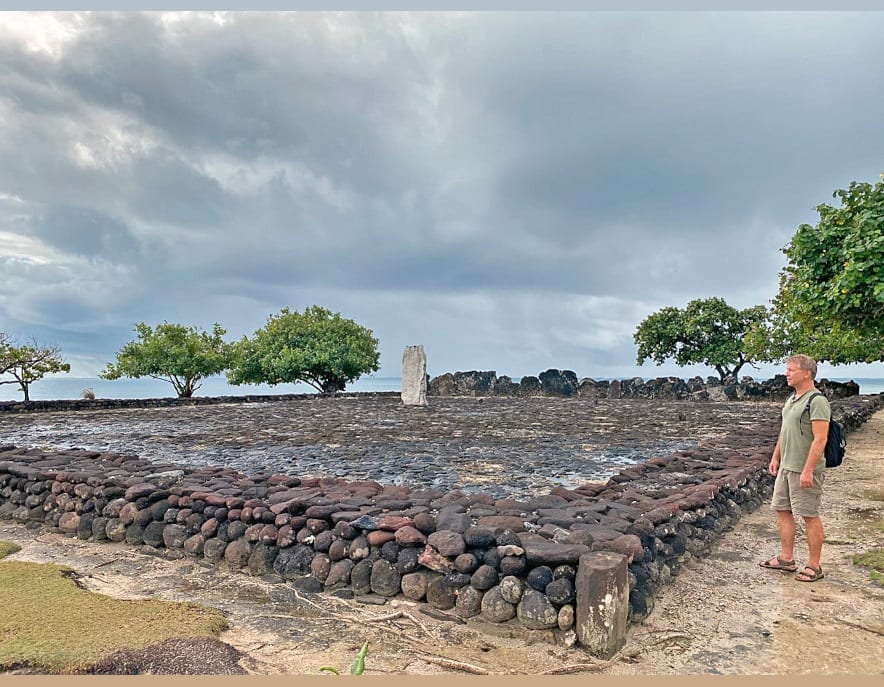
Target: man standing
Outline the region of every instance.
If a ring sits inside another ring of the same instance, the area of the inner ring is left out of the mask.
[[[825,466],[823,457],[831,414],[829,403],[824,396],[818,395],[814,383],[817,366],[813,359],[805,355],[794,355],[787,360],[786,381],[795,390],[783,406],[781,430],[769,466],[769,473],[776,477],[771,509],[776,511],[781,550],[779,554],[760,563],[763,568],[795,573],[798,569],[794,559],[794,547],[796,528],[794,516],[803,516],[809,552],[806,566],[794,578],[802,582],[814,582],[824,577],[820,562],[824,534],[819,514]]]

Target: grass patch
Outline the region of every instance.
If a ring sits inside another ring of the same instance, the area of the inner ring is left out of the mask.
[[[196,604],[149,600],[140,601],[119,600],[82,589],[71,579],[71,569],[63,566],[3,560],[0,564],[0,594],[3,611],[0,615],[0,671],[16,666],[27,666],[47,673],[77,673],[101,658],[123,649],[139,649],[168,639],[180,637],[217,637],[227,626],[222,613]]]
[[[0,540],[0,560],[8,556],[21,550],[21,547],[17,544],[10,542]]]
[[[855,565],[870,568],[870,576],[873,581],[880,584],[884,584],[884,549],[874,549],[864,553],[854,555],[852,560]]]

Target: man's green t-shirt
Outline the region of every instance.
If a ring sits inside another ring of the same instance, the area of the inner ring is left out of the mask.
[[[782,423],[779,437],[780,447],[780,469],[796,472],[802,472],[806,463],[813,437],[811,422],[815,420],[830,421],[831,412],[828,400],[822,395],[817,396],[812,400],[809,414],[805,410],[809,396],[818,390],[813,388],[796,398],[792,395],[785,403],[782,410]],[[825,470],[825,460],[822,456],[815,466],[815,471]]]

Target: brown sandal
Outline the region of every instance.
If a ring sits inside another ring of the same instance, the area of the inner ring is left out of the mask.
[[[822,567],[815,567],[807,564],[802,571],[795,576],[795,579],[800,582],[813,582],[821,579],[825,576],[821,568]],[[804,571],[809,570],[813,571],[811,575],[809,575]]]
[[[794,560],[785,560],[778,555],[775,556],[776,563],[771,562],[772,559],[766,560],[759,563],[760,567],[768,569],[781,571],[784,572],[797,572],[797,567]]]

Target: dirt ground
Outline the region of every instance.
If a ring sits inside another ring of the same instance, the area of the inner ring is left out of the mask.
[[[220,672],[223,665],[262,675],[319,673],[322,666],[333,666],[345,674],[364,641],[370,641],[365,674],[539,674],[543,673],[787,675],[796,674],[884,674],[884,587],[872,583],[867,570],[851,564],[852,555],[884,546],[884,409],[849,437],[848,454],[842,467],[828,471],[822,516],[826,535],[822,561],[826,579],[811,584],[795,581],[794,576],[761,569],[757,562],[779,551],[774,516],[765,506],[742,519],[706,559],[690,561],[658,598],[650,618],[631,628],[626,647],[610,661],[595,660],[584,651],[550,643],[546,633],[461,621],[448,614],[427,615],[418,604],[396,599],[379,606],[340,598],[299,593],[290,587],[216,569],[191,559],[170,561],[140,553],[124,545],[94,544],[6,522],[0,524],[0,539],[17,542],[24,548],[11,559],[60,563],[73,567],[86,588],[121,598],[155,598],[198,601],[224,610],[231,625],[215,646],[193,643],[190,657],[170,655],[167,647],[142,663],[143,672],[163,672],[164,655],[172,672]],[[799,529],[796,561],[806,561],[806,545]],[[186,654],[189,645],[183,642],[174,650]],[[125,664],[138,667],[138,661],[129,656]]]

